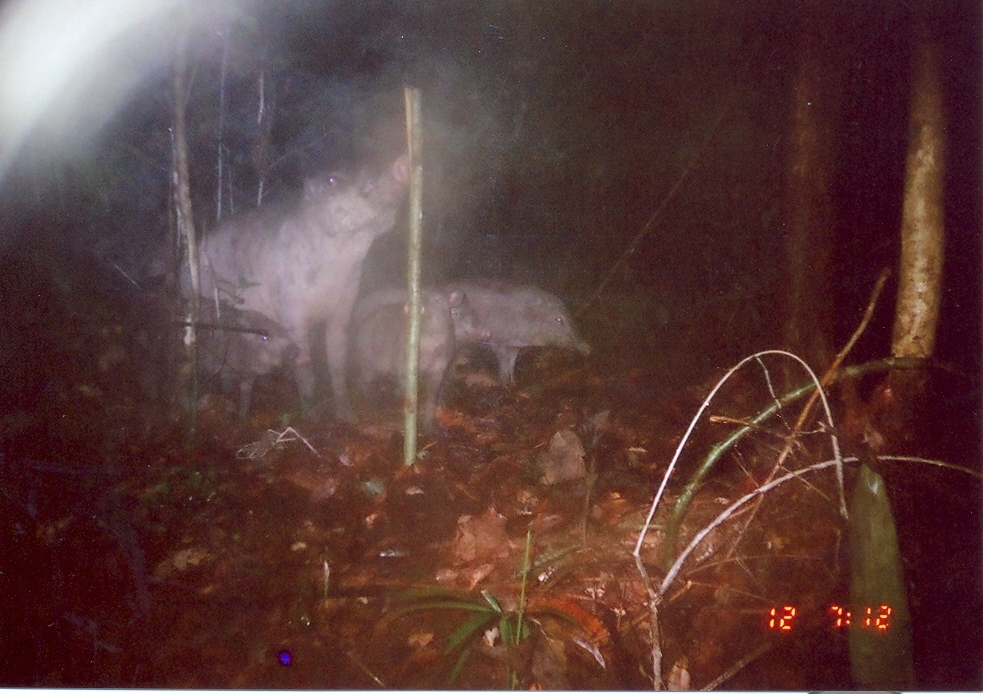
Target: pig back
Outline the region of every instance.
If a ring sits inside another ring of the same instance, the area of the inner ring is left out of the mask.
[[[352,322],[354,359],[363,393],[369,383],[380,378],[399,379],[401,387],[406,368],[405,352],[406,332],[408,321],[407,292],[402,290],[382,290],[363,299],[355,308]],[[421,412],[421,423],[425,429],[433,429],[436,405],[447,370],[454,353],[455,337],[454,319],[468,309],[461,294],[440,290],[425,290],[420,294],[422,304],[419,347],[419,372],[425,391]]]
[[[562,300],[556,296],[531,285],[514,285],[498,281],[480,280],[454,282],[444,286],[445,289],[459,291],[466,295],[477,324],[490,335],[479,339],[465,334],[458,334],[458,339],[463,342],[485,341],[499,346],[512,348],[555,346],[575,349],[585,354],[589,353],[589,346],[579,335]]]
[[[404,352],[408,319],[408,292],[400,289],[387,289],[372,293],[358,302],[353,312],[352,327],[353,358],[361,381],[367,381],[382,376],[401,378],[405,372]],[[423,290],[421,294],[420,371],[430,374],[436,371],[442,376],[454,352],[454,337],[453,312],[459,310],[460,299],[439,290]]]

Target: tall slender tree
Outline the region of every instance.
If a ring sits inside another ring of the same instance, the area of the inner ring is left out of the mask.
[[[926,31],[920,31],[913,52],[908,147],[901,226],[901,252],[898,271],[898,288],[891,351],[895,358],[930,359],[934,353],[939,317],[945,248],[944,211],[944,182],[946,151],[946,120],[939,68],[942,46],[929,38]],[[881,421],[880,431],[885,437],[885,449],[895,449],[910,436],[927,383],[927,371],[893,371],[877,391],[873,405]]]
[[[838,126],[840,99],[832,15],[824,3],[813,2],[803,6],[801,35],[797,60],[797,72],[791,95],[790,124],[790,141],[787,151],[784,252],[788,293],[783,326],[785,347],[800,355],[816,369],[824,370],[832,360],[830,347],[833,310],[826,284],[831,274],[830,264],[835,218],[832,189],[836,160],[836,134]]]

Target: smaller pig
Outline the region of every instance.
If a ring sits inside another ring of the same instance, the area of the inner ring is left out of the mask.
[[[402,384],[405,371],[405,347],[408,307],[408,294],[405,290],[388,289],[373,293],[361,300],[355,307],[352,324],[352,353],[359,385],[365,394],[369,384],[381,378],[398,381]],[[432,429],[436,406],[448,367],[454,357],[456,346],[456,336],[474,340],[489,336],[476,326],[474,315],[463,292],[453,290],[427,289],[420,292],[422,305],[419,350],[419,371],[426,388],[421,421],[424,429]]]
[[[258,311],[248,310],[223,309],[217,314],[214,305],[203,304],[201,322],[199,329],[199,372],[218,377],[225,392],[232,392],[235,385],[239,385],[239,415],[243,418],[248,417],[254,384],[258,377],[267,375],[283,365],[293,363],[299,348],[290,340],[282,326]]]
[[[505,386],[514,382],[514,369],[520,349],[528,347],[555,347],[573,349],[585,355],[590,353],[589,345],[579,336],[563,303],[559,298],[531,285],[517,285],[487,280],[453,282],[443,287],[445,291],[465,293],[477,323],[477,329],[468,334],[456,334],[458,346],[479,343],[488,344],[498,361],[499,379]]]

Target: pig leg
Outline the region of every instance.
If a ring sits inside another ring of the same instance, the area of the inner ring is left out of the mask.
[[[421,424],[424,431],[433,431],[436,408],[440,395],[447,367],[446,360],[441,360],[431,365],[427,380],[425,386],[425,397],[423,403]]]
[[[499,378],[502,384],[508,386],[512,385],[514,380],[514,370],[520,348],[510,346],[494,345],[493,350],[499,363]]]
[[[358,374],[356,378],[356,383],[363,400],[368,400],[371,394],[371,387],[374,380],[374,375],[366,368],[358,369]]]
[[[308,336],[308,348],[300,350],[294,361],[293,368],[296,384],[302,407],[306,410],[314,405],[315,378],[316,379],[313,361],[311,357],[312,350],[310,346],[312,335],[309,330],[304,333]]]
[[[297,362],[294,368],[294,372],[296,383],[303,407],[310,407],[313,403],[315,383],[315,375],[312,363],[309,361],[303,363]]]
[[[424,431],[432,431],[434,423],[436,406],[438,397],[439,383],[430,382],[422,409],[421,426]]]
[[[251,402],[251,397],[255,381],[255,376],[249,376],[240,379],[239,415],[241,419],[246,419],[249,413]]]
[[[425,431],[432,431],[434,426],[435,412],[437,404],[440,400],[443,386],[447,379],[447,375],[454,353],[452,349],[447,356],[436,361],[431,365],[426,394],[423,406],[422,426]]]
[[[348,326],[351,310],[351,304],[344,313],[344,320],[336,319],[328,321],[325,330],[326,354],[334,402],[335,414],[340,421],[349,422],[355,422],[355,417],[348,394],[346,379],[346,375],[348,340]]]
[[[233,397],[232,395],[235,391],[235,387],[239,382],[237,376],[227,367],[224,365],[218,373],[220,389],[223,395],[229,397]]]

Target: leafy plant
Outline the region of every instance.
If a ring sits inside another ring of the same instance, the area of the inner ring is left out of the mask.
[[[851,603],[856,606],[891,606],[890,630],[886,625],[876,629],[853,627],[849,636],[851,671],[854,685],[865,688],[912,688],[915,684],[911,617],[908,605],[904,574],[893,515],[886,485],[880,474],[863,463],[854,488],[850,512],[849,529],[851,546]]]
[[[403,592],[402,599],[409,602],[395,611],[396,616],[422,611],[439,610],[464,611],[470,615],[452,633],[444,650],[444,655],[450,655],[457,649],[461,649],[457,660],[448,677],[448,683],[454,682],[470,657],[476,640],[497,626],[499,638],[507,647],[518,645],[531,634],[530,627],[526,614],[526,590],[530,565],[531,533],[527,533],[525,553],[521,577],[521,590],[518,608],[514,611],[505,610],[495,596],[489,590],[483,590],[479,595],[440,587],[413,589]],[[509,680],[513,687],[518,683],[515,673],[509,671]]]

